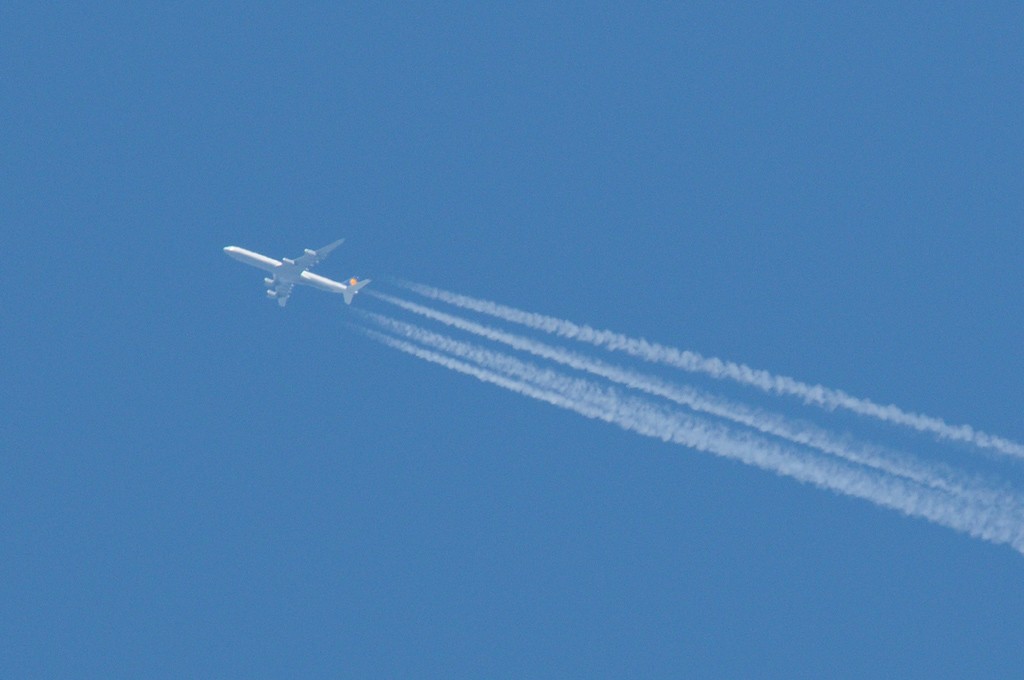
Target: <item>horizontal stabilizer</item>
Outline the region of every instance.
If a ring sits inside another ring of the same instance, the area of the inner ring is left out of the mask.
[[[360,290],[372,281],[368,279],[364,279],[364,280],[349,284],[343,292],[344,300],[346,304],[351,304],[354,297]]]

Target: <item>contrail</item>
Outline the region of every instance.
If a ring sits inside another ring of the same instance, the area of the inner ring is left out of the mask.
[[[570,339],[589,343],[610,351],[621,351],[646,361],[666,364],[689,372],[700,373],[719,379],[727,379],[774,394],[797,396],[807,403],[830,410],[843,409],[892,424],[900,425],[955,441],[966,442],[978,447],[998,451],[1004,454],[1024,458],[1024,445],[1007,439],[977,430],[969,425],[951,425],[939,418],[905,411],[894,405],[882,405],[867,399],[855,397],[840,390],[801,382],[793,378],[712,357],[705,357],[693,351],[676,349],[642,339],[633,338],[607,330],[599,330],[565,320],[526,311],[413,282],[397,281],[398,285],[424,297],[485,314],[513,323]]]
[[[1021,500],[1017,496],[992,489],[980,479],[970,479],[961,474],[934,464],[926,466],[914,461],[908,455],[838,439],[828,432],[807,424],[795,425],[781,417],[708,396],[692,388],[674,385],[634,371],[618,367],[560,348],[500,330],[378,292],[376,297],[406,310],[448,325],[561,364],[578,370],[582,370],[624,386],[664,398],[697,411],[727,419],[742,425],[864,465],[937,489],[993,504],[1020,507]],[[359,310],[361,314],[394,331],[404,334],[414,327],[381,315]]]
[[[360,329],[373,339],[412,355],[580,414],[614,424],[629,431],[733,459],[846,495],[857,497],[996,543],[1009,544],[1024,555],[1024,534],[1020,518],[1000,508],[981,507],[962,498],[922,487],[909,481],[774,443],[756,435],[731,431],[696,417],[658,407],[641,399],[624,396],[612,389],[601,389],[588,380],[568,377],[501,354],[414,327],[409,337],[434,348],[439,353],[369,329]]]

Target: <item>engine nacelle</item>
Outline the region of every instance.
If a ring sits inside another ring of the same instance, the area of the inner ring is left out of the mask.
[[[263,281],[265,286],[270,287],[274,287],[275,283],[274,279],[270,278],[265,278]]]
[[[308,249],[304,249],[304,251],[305,255],[310,256],[312,256],[311,257],[316,255],[316,251],[306,248]]]
[[[269,288],[266,292],[267,297],[272,299],[276,299],[278,296],[277,291],[270,289]]]

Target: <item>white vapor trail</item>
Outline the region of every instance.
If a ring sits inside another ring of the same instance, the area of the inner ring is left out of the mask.
[[[962,475],[935,465],[925,466],[902,455],[879,448],[841,441],[826,431],[806,424],[797,426],[780,417],[709,396],[691,388],[669,384],[654,377],[618,367],[560,348],[506,332],[378,292],[376,297],[406,310],[447,325],[578,370],[582,370],[624,386],[664,398],[697,411],[727,419],[770,435],[776,436],[943,491],[1005,506],[1013,506],[1019,512],[1024,510],[1017,496],[987,488],[980,480],[968,480]],[[364,315],[396,332],[406,334],[412,326],[374,313],[359,311]]]
[[[754,434],[733,431],[695,416],[658,407],[643,399],[624,396],[610,388],[604,389],[585,379],[573,378],[467,343],[412,326],[403,335],[419,345],[368,329],[360,329],[373,339],[412,355],[588,417],[614,424],[626,430],[736,460],[846,495],[860,498],[996,543],[1007,544],[1024,554],[1024,530],[1020,517],[999,507],[980,506],[964,498],[927,488],[907,480],[772,442]]]
[[[882,405],[868,399],[855,397],[843,391],[818,385],[811,385],[787,376],[775,375],[767,371],[685,350],[681,350],[606,330],[600,330],[553,317],[542,315],[412,282],[398,281],[399,285],[419,295],[565,338],[589,343],[610,351],[621,351],[646,361],[666,364],[689,372],[700,373],[719,379],[727,379],[771,393],[799,397],[806,403],[830,410],[843,409],[889,423],[904,426],[951,440],[964,442],[1012,456],[1024,458],[1024,444],[977,430],[969,425],[950,425],[940,418],[906,411],[894,405]]]

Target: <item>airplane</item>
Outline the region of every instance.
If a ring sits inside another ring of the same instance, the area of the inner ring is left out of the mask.
[[[264,284],[267,288],[266,294],[269,298],[277,300],[279,306],[285,307],[293,288],[297,284],[307,285],[332,293],[342,294],[346,304],[351,304],[354,297],[361,289],[370,283],[369,279],[359,280],[354,277],[343,283],[309,272],[311,268],[323,260],[345,240],[341,239],[317,250],[305,249],[303,255],[294,259],[284,258],[280,261],[268,257],[236,246],[228,246],[223,249],[226,254],[234,259],[269,272],[271,276],[264,279]]]

